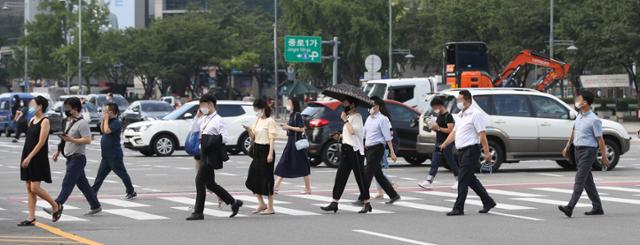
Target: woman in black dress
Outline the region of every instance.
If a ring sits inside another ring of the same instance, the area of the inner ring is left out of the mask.
[[[41,96],[36,96],[29,104],[29,111],[35,114],[33,118],[30,122],[26,134],[21,160],[21,180],[25,181],[28,197],[28,219],[18,224],[18,226],[33,226],[35,222],[35,212],[37,197],[44,199],[51,205],[54,213],[58,213],[59,206],[49,194],[40,185],[41,180],[51,184],[51,172],[48,157],[48,139],[50,128],[49,120],[44,116],[44,112],[48,106],[48,100]],[[58,220],[54,217],[54,222]]]
[[[298,140],[302,139],[305,128],[304,122],[302,118],[300,106],[298,102],[295,98],[290,98],[286,103],[287,110],[291,113],[287,124],[283,124],[282,128],[287,131],[288,140],[278,164],[275,170],[276,179],[275,183],[274,192],[277,194],[283,178],[295,178],[304,177],[304,191],[300,194],[311,194],[310,177],[310,165],[306,149],[298,150],[295,145]]]
[[[256,195],[259,204],[254,213],[257,214],[267,215],[274,214],[273,202],[274,186],[274,167],[275,153],[274,149],[275,139],[277,135],[276,122],[271,116],[271,109],[264,99],[259,99],[254,102],[253,107],[256,112],[256,122],[251,126],[244,126],[250,136],[253,140],[253,160],[250,165],[247,178],[245,185],[250,190]],[[268,205],[264,203],[263,196],[268,196]]]

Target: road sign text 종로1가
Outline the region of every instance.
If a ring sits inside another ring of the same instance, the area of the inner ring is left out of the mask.
[[[320,63],[322,58],[322,42],[321,37],[317,36],[285,36],[284,50],[285,60],[288,62],[311,63]]]

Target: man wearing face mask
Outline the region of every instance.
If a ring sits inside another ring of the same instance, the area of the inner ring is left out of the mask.
[[[185,220],[200,220],[204,219],[204,207],[206,195],[206,188],[213,192],[228,205],[231,205],[232,212],[230,218],[234,217],[238,214],[239,208],[243,205],[242,201],[234,199],[225,189],[216,183],[214,170],[222,168],[223,158],[221,150],[227,142],[228,138],[227,132],[221,117],[216,110],[216,100],[214,96],[210,94],[205,94],[200,100],[200,110],[204,116],[201,122],[200,128],[201,138],[201,163],[195,180],[196,188],[196,201],[193,213]]]
[[[575,106],[579,113],[576,119],[568,142],[562,153],[564,158],[569,159],[571,144],[574,148],[575,163],[577,167],[573,193],[568,205],[564,206],[558,206],[559,210],[563,212],[568,218],[572,216],[573,210],[584,190],[586,191],[588,196],[592,203],[593,207],[591,211],[585,212],[585,215],[603,215],[604,213],[598,192],[595,185],[591,171],[591,167],[597,159],[597,150],[599,145],[600,151],[602,156],[607,156],[602,130],[602,123],[599,117],[594,114],[591,110],[591,105],[594,100],[594,96],[591,92],[584,90],[576,97]],[[606,157],[602,157],[602,167],[605,168],[609,167],[609,159]]]
[[[431,120],[429,127],[436,132],[436,147],[432,155],[430,170],[426,180],[418,184],[421,187],[428,190],[431,190],[433,181],[438,171],[439,165],[442,160],[445,160],[453,173],[456,180],[451,188],[452,189],[457,189],[458,181],[457,182],[458,172],[458,163],[454,160],[453,153],[453,145],[450,145],[444,149],[440,150],[440,145],[444,142],[454,127],[454,119],[451,113],[449,113],[444,105],[444,100],[440,97],[434,97],[430,104],[434,113],[437,117],[436,121]]]
[[[457,105],[460,110],[456,118],[456,122],[453,130],[446,139],[440,146],[441,150],[446,149],[455,139],[455,146],[458,151],[457,157],[459,165],[458,182],[458,195],[452,211],[446,214],[452,216],[464,215],[464,207],[469,187],[482,199],[483,207],[478,213],[487,213],[497,205],[477,178],[475,173],[479,167],[479,161],[482,150],[484,152],[484,159],[489,162],[492,160],[486,135],[486,131],[487,115],[472,105],[472,94],[467,90],[461,90],[457,98]]]
[[[61,154],[67,159],[66,166],[66,172],[62,184],[62,188],[56,200],[60,207],[58,212],[54,213],[49,209],[44,209],[44,211],[56,217],[60,216],[63,210],[63,205],[69,197],[75,186],[78,186],[90,205],[91,209],[86,215],[94,215],[100,213],[102,210],[96,194],[89,183],[85,174],[86,159],[85,152],[86,145],[91,143],[91,133],[87,120],[83,119],[80,113],[82,107],[80,99],[72,97],[65,100],[63,104],[64,112],[67,117],[64,134],[60,135],[61,140],[62,140],[53,156],[55,162]]]

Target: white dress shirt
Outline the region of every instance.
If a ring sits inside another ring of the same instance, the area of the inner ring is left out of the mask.
[[[217,112],[214,112],[209,115],[205,116],[200,122],[200,130],[201,134],[206,135],[222,135],[222,142],[227,145],[228,139],[228,135],[221,117],[219,116]]]
[[[471,105],[468,109],[464,110],[455,115],[455,124],[454,128],[455,132],[455,145],[457,149],[460,149],[469,146],[473,145],[480,144],[480,140],[479,133],[486,131],[486,125],[488,117],[485,113],[477,109],[475,105]]]
[[[364,155],[364,135],[363,122],[361,114],[356,113],[348,116],[348,120],[355,134],[350,134],[346,126],[346,122],[343,127],[342,134],[342,143],[351,146],[355,151],[359,151],[360,155]]]

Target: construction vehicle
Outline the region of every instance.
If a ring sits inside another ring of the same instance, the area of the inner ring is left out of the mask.
[[[551,87],[556,81],[560,81],[568,75],[569,69],[569,64],[556,60],[550,58],[542,54],[534,52],[530,50],[524,50],[515,56],[512,60],[494,80],[490,74],[487,50],[487,45],[483,42],[453,42],[445,44],[443,65],[444,73],[443,80],[453,88],[476,88],[497,87],[531,87],[540,91],[545,91]],[[533,67],[543,67],[550,70],[537,81],[528,86],[526,80]]]

